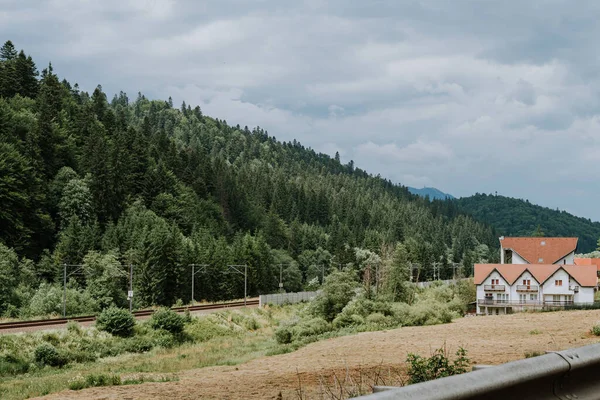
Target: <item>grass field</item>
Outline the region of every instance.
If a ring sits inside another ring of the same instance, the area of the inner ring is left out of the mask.
[[[124,375],[140,373],[152,375],[171,374],[173,381],[168,382],[86,389],[81,391],[64,391],[51,395],[46,399],[194,399],[265,399],[334,398],[330,392],[350,394],[357,390],[366,391],[375,376],[382,383],[396,383],[402,380],[405,356],[410,352],[425,355],[445,344],[451,353],[460,345],[467,349],[471,362],[479,364],[499,364],[549,350],[560,350],[598,342],[598,338],[590,334],[590,328],[600,320],[600,311],[567,311],[562,312],[517,314],[508,316],[466,317],[449,324],[419,327],[407,327],[386,331],[361,333],[312,343],[292,353],[265,356],[279,348],[265,330],[231,340],[213,340],[202,345],[159,351],[155,353],[115,358],[81,369],[75,368],[67,374],[40,378],[50,380],[55,378],[66,379],[79,373],[110,372]],[[26,382],[13,382],[19,387],[26,388]],[[336,381],[343,383],[348,388],[340,389]],[[35,386],[39,379],[32,379],[31,384]]]

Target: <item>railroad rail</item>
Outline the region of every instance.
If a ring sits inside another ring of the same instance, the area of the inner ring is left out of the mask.
[[[91,322],[95,321],[96,317],[95,315],[90,315],[88,316],[83,316],[62,318],[46,319],[0,323],[0,331],[4,330],[34,327],[64,325],[71,321],[78,322]],[[189,309],[190,312],[208,310],[225,309],[235,307],[241,307],[245,305],[243,300],[233,302],[209,304],[205,304],[183,307],[175,307],[171,308],[174,312],[182,313]],[[157,310],[155,309],[133,311],[134,317],[150,316]],[[246,301],[246,306],[259,306],[259,299],[250,299]]]

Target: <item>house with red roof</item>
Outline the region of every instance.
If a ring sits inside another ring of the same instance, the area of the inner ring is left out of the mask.
[[[573,265],[578,242],[578,238],[572,237],[500,237],[500,244],[501,252],[500,256],[501,264],[554,264]]]
[[[536,264],[537,265],[520,264],[476,264],[474,282],[477,288],[477,314],[503,314],[531,309],[552,308],[563,307],[575,304],[590,304],[594,302],[594,293],[597,283],[597,267],[592,265]]]
[[[594,302],[594,292],[598,282],[597,273],[600,267],[600,262],[586,261],[575,262],[575,253],[577,246],[577,238],[547,238],[541,237],[523,238],[500,238],[501,264],[475,264],[474,282],[477,288],[477,314],[503,314],[531,309],[557,308],[575,304],[590,304]]]

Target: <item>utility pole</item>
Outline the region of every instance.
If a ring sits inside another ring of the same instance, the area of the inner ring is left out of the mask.
[[[229,268],[235,272],[244,275],[244,307],[246,307],[247,301],[247,265],[245,264],[243,265],[228,265]],[[241,271],[241,267],[245,268],[244,269],[243,272]]]
[[[66,317],[66,277],[67,263],[63,264],[63,309],[63,317]]]
[[[205,272],[205,268],[209,266],[209,264],[190,264],[188,265],[192,267],[191,284],[191,298],[192,305],[194,305],[195,299],[194,295],[195,283],[195,275],[199,272]],[[201,269],[197,271],[194,270],[196,266],[200,267]]]
[[[83,267],[83,265],[79,264],[68,264],[64,263],[63,266],[63,317],[66,317],[66,291],[67,277],[68,277],[79,272]],[[67,267],[70,267],[68,266],[75,267],[80,267],[68,274],[67,273]]]
[[[128,294],[129,300],[129,311],[132,312],[133,291],[133,264],[129,264],[130,269],[129,278],[129,290]]]

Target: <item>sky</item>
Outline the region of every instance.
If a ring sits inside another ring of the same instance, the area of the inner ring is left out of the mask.
[[[11,40],[33,57],[41,71],[50,60],[57,74],[91,92],[99,83],[110,98],[121,90],[134,100],[139,91],[153,99],[173,98],[175,104],[200,105],[205,114],[243,126],[259,126],[281,141],[299,140],[305,146],[332,155],[339,151],[343,163],[353,160],[358,167],[407,186],[432,186],[458,197],[495,192],[600,221],[600,106],[600,52],[598,48],[600,1],[585,1],[381,0],[293,0],[209,0],[187,1],[163,0],[50,0],[46,1],[0,0],[0,41]]]

